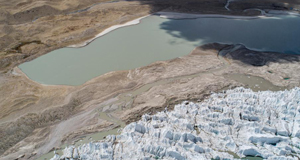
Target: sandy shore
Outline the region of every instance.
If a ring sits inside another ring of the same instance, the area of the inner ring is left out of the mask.
[[[146,15],[148,16],[144,16],[133,20],[125,23],[123,24],[118,25],[114,25],[106,29],[97,35],[93,38],[84,42],[81,42],[83,43],[67,46],[73,48],[83,47],[87,45],[96,39],[109,33],[110,32],[120,28],[139,24],[141,20],[151,15]]]
[[[91,39],[90,39],[79,44],[77,44],[66,46],[72,48],[76,48],[83,47],[87,45],[96,39],[107,34],[109,34],[108,33],[120,28],[138,24],[142,21],[141,20],[152,15],[158,15],[162,18],[173,19],[187,19],[206,18],[223,18],[242,19],[253,19],[261,17],[262,16],[240,16],[228,15],[208,14],[196,14],[186,13],[166,12],[156,12],[156,13],[138,18],[120,25],[114,25],[106,29]]]
[[[256,16],[243,16],[231,15],[211,14],[201,14],[187,13],[167,12],[162,12],[164,11],[154,13],[149,15],[138,18],[120,25],[114,25],[106,29],[91,39],[83,42],[79,44],[69,45],[68,47],[74,48],[83,47],[87,45],[96,39],[109,33],[115,30],[120,28],[138,24],[142,21],[141,20],[147,17],[154,15],[160,15],[158,16],[162,18],[173,19],[187,19],[208,18],[218,18],[239,19],[255,19],[260,18],[271,17],[281,15],[287,15],[300,16],[300,14],[296,12],[289,11],[285,11],[269,10],[268,13],[260,9],[254,9],[247,9],[250,10],[257,10],[261,11],[262,15]]]
[[[261,10],[274,10],[289,11],[291,6],[296,14],[299,2],[292,0],[287,3],[283,0],[269,0],[267,2],[256,0],[231,1],[223,0],[167,0],[161,1],[157,0],[143,1],[119,1],[112,3],[108,0],[101,0],[99,5],[99,0],[90,0],[84,3],[78,0],[73,1],[69,3],[65,0],[48,3],[42,1],[39,3],[28,2],[22,3],[26,0],[22,0],[15,3],[0,2],[4,12],[0,16],[0,26],[1,30],[0,35],[0,72],[6,72],[20,64],[31,60],[56,49],[71,46],[75,47],[85,45],[85,43],[90,41],[103,31],[111,26],[125,23],[140,17],[145,16],[160,11],[165,11],[186,13],[207,14],[256,16],[262,13],[257,10],[248,10],[246,9],[257,8]],[[224,7],[228,7],[230,11]],[[15,7],[17,5],[20,7]]]

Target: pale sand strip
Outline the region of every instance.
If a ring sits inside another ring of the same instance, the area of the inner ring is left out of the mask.
[[[298,13],[291,12],[287,11],[275,11],[271,10],[267,12],[269,13],[263,12],[262,11],[262,15],[258,16],[240,16],[230,15],[210,14],[195,14],[187,13],[167,12],[159,12],[138,18],[131,21],[127,22],[126,23],[112,26],[106,29],[97,35],[93,38],[89,40],[85,41],[81,43],[68,46],[68,47],[72,48],[76,48],[83,47],[87,45],[99,37],[103,36],[108,33],[117,29],[128,26],[135,25],[139,24],[141,20],[149,16],[154,15],[158,15],[162,18],[175,19],[187,19],[206,18],[220,18],[239,19],[250,19],[265,18],[269,18],[278,15],[287,15],[300,16]]]
[[[186,13],[168,12],[158,12],[155,14],[158,14],[161,18],[174,19],[189,19],[206,18],[222,18],[239,19],[254,19],[259,17],[261,16],[239,16],[229,15],[211,14],[196,14]]]
[[[300,15],[292,12],[277,12],[272,10],[267,12],[270,12],[268,13],[263,15],[255,16],[243,16],[229,15],[211,14],[196,14],[186,13],[168,12],[157,12],[156,15],[158,15],[162,18],[173,19],[189,19],[206,18],[219,18],[236,19],[250,19],[267,18],[272,18],[272,17],[276,18],[276,16],[281,15],[289,15],[298,16]]]
[[[68,47],[73,48],[82,47],[87,45],[97,38],[105,35],[106,34],[119,28],[125,27],[127,26],[136,25],[140,23],[141,19],[145,18],[151,15],[146,15],[148,16],[144,16],[122,24],[112,26],[106,29],[97,35],[93,38],[84,42],[81,42],[83,43],[68,46]]]

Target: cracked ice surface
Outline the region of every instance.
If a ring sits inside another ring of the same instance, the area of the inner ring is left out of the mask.
[[[254,92],[249,89],[239,88],[235,89],[213,94],[201,103],[183,102],[182,104],[176,105],[173,111],[166,111],[160,112],[152,116],[148,115],[143,115],[141,120],[127,125],[122,131],[120,135],[109,135],[105,140],[98,142],[93,142],[76,147],[72,146],[65,149],[62,156],[55,155],[51,160],[72,158],[79,159],[175,159],[179,160],[192,159],[231,159],[248,156],[259,156],[266,159],[282,160],[289,159],[298,159],[300,156],[300,88],[295,88],[289,91],[282,91],[274,92],[268,91],[258,92]]]

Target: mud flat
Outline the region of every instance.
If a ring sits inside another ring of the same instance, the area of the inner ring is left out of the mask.
[[[270,81],[265,80],[264,78],[253,76],[241,74],[230,74],[225,76],[227,77],[225,78],[231,79],[244,84],[246,88],[249,88],[253,90],[254,91],[268,91],[266,90],[275,91],[281,91],[286,89],[286,87],[282,87],[273,85]]]

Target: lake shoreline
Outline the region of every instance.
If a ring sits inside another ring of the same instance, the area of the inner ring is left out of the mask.
[[[58,126],[67,123],[78,124],[78,127],[82,127],[82,131],[78,132],[78,136],[85,135],[86,131],[94,133],[97,132],[84,128],[103,124],[101,120],[93,125],[88,125],[89,119],[91,120],[101,111],[105,108],[105,112],[127,123],[133,122],[140,119],[141,115],[147,113],[155,113],[164,109],[167,104],[171,110],[173,105],[185,100],[196,101],[200,99],[204,99],[213,92],[218,92],[224,89],[233,88],[239,86],[246,86],[248,85],[225,77],[234,73],[244,75],[263,77],[266,80],[277,86],[285,86],[288,88],[295,86],[299,86],[300,75],[292,74],[297,70],[296,67],[300,67],[299,63],[284,62],[276,62],[263,66],[258,69],[254,66],[245,64],[239,60],[252,58],[242,56],[249,52],[260,55],[260,52],[249,50],[245,48],[241,48],[227,55],[223,55],[230,63],[226,64],[218,58],[218,52],[232,46],[223,44],[210,44],[204,46],[198,47],[191,53],[182,57],[167,61],[157,62],[147,66],[127,71],[118,71],[103,75],[93,79],[81,86],[75,87],[70,87],[68,92],[62,95],[56,94],[57,100],[63,98],[68,95],[69,99],[79,99],[78,106],[80,110],[74,112],[68,119],[57,124],[48,129],[52,133],[49,138],[57,144],[52,147],[59,147],[60,138],[54,136],[52,132],[58,133],[67,131],[69,134],[73,131],[72,126],[65,126],[62,131]],[[27,157],[31,155],[27,153],[37,152],[36,158],[44,153],[42,150],[52,150],[41,147],[36,151],[25,151],[19,150],[18,155],[22,151]],[[278,57],[290,57],[294,59],[292,55],[284,55],[276,53],[270,53],[270,59]],[[13,78],[19,82],[33,83],[28,80],[22,80],[22,75],[18,76]],[[155,83],[147,87],[142,92],[133,93],[138,89],[145,85]],[[36,102],[38,106],[47,106],[48,102]],[[45,86],[37,85],[45,89],[49,88],[57,88],[54,86]],[[18,144],[22,146],[27,145],[26,139]],[[287,73],[290,77],[290,80],[283,80]],[[91,115],[84,115],[88,111],[93,111]],[[81,123],[81,117],[84,117],[86,123]],[[111,90],[104,89],[106,85],[110,86]],[[108,94],[113,95],[105,98],[101,97]],[[47,113],[40,108],[40,114]],[[293,68],[292,72],[283,68]],[[38,144],[40,141],[35,140],[31,142]],[[54,110],[59,110],[60,107],[55,106]],[[234,58],[236,54],[243,57]],[[63,101],[58,101],[57,104],[63,104]],[[265,55],[257,58],[264,59]],[[52,97],[45,94],[47,99]],[[38,135],[32,134],[31,138]],[[10,154],[11,158],[16,154]],[[58,87],[59,90],[65,87]],[[88,100],[87,97],[94,97]],[[267,72],[272,69],[272,73]],[[25,119],[24,115],[19,115]],[[199,86],[192,88],[190,86]],[[256,59],[252,60],[256,63]],[[174,96],[175,91],[178,92]],[[61,113],[69,113],[65,111]],[[208,60],[211,63],[207,64]]]
[[[183,56],[192,50],[195,46],[202,45],[209,43],[232,44],[242,44],[251,50],[262,51],[270,51],[283,53],[291,48],[295,48],[296,42],[287,39],[295,39],[295,36],[289,36],[291,31],[283,34],[280,38],[269,30],[265,31],[260,28],[265,28],[268,24],[268,22],[278,26],[282,24],[289,24],[293,22],[300,22],[294,16],[290,21],[288,16],[284,16],[281,21],[277,20],[278,15],[272,16],[257,16],[253,17],[241,16],[228,16],[197,14],[188,14],[169,12],[157,12],[156,14],[145,16],[121,25],[112,26],[99,34],[94,38],[77,45],[53,51],[30,62],[23,63],[18,67],[31,79],[42,84],[68,86],[79,86],[94,78],[107,73],[119,70],[127,70],[148,65],[156,61],[167,60]],[[227,32],[223,34],[216,25],[216,21],[225,26]],[[258,32],[250,41],[246,36],[253,36],[247,27],[252,26],[252,32]],[[129,63],[130,56],[140,60]],[[190,31],[185,30],[186,27],[190,27],[190,30],[197,33],[191,36]],[[282,27],[274,27],[273,32],[279,32]],[[263,43],[257,43],[256,36],[257,35]],[[280,44],[285,44],[288,41],[290,45],[274,45],[271,43]],[[150,30],[154,34],[146,34]],[[126,39],[127,34],[133,35]],[[265,33],[269,36],[260,37]],[[235,28],[238,24],[241,28]],[[210,35],[204,31],[208,30]],[[241,36],[230,36],[232,35],[243,35]],[[217,27],[208,27],[210,25]],[[133,26],[131,27],[123,28],[127,26]],[[100,39],[97,38],[106,35]],[[196,20],[188,20],[192,18]],[[144,20],[142,24],[140,20]],[[243,21],[244,19],[250,21]],[[233,25],[226,25],[231,23]],[[256,26],[262,26],[257,28]]]
[[[77,44],[70,45],[64,48],[80,48],[86,46],[92,42],[96,39],[109,33],[120,28],[126,27],[134,25],[138,25],[144,18],[157,15],[162,18],[171,19],[188,19],[209,18],[219,18],[240,19],[256,19],[261,18],[272,17],[278,15],[293,15],[300,16],[300,14],[298,13],[287,11],[282,11],[282,12],[274,10],[270,10],[268,14],[266,15],[262,14],[262,15],[253,16],[249,16],[243,15],[245,16],[232,15],[212,14],[206,14],[186,13],[171,12],[165,11],[161,11],[144,16],[141,17],[130,21],[123,24],[116,25],[110,26],[112,27],[107,28],[98,34],[94,37],[81,43]]]
[[[85,135],[85,131],[97,132],[101,123],[102,119],[98,119],[97,111],[104,108],[98,104],[102,104],[109,109],[105,111],[127,123],[139,120],[141,115],[145,113],[153,113],[163,110],[166,105],[171,109],[173,104],[186,100],[196,101],[200,99],[204,99],[213,92],[217,92],[227,88],[247,85],[237,81],[228,79],[224,76],[234,73],[262,77],[277,86],[283,86],[288,87],[299,86],[300,78],[295,72],[299,69],[299,61],[285,60],[284,56],[275,54],[269,58],[279,57],[285,62],[275,61],[270,61],[267,65],[259,66],[259,69],[255,66],[240,61],[250,57],[239,57],[234,59],[230,53],[225,57],[230,63],[228,68],[210,73],[206,73],[214,69],[223,68],[224,65],[217,56],[219,51],[232,45],[209,44],[201,47],[197,47],[193,52],[185,56],[166,61],[159,61],[146,66],[126,71],[116,71],[105,74],[92,79],[80,86],[50,86],[37,84],[23,75],[15,75],[8,73],[0,76],[0,82],[3,88],[7,89],[3,103],[10,108],[14,107],[14,102],[7,102],[7,98],[20,97],[32,94],[39,99],[26,104],[15,111],[16,115],[20,114],[18,118],[14,117],[9,121],[11,124],[1,123],[3,129],[9,126],[24,124],[31,118],[27,114],[35,114],[41,115],[52,115],[56,117],[58,113],[63,114],[63,118],[60,117],[52,122],[51,119],[42,126],[35,128],[29,134],[29,136],[21,140],[17,143],[9,143],[15,145],[5,153],[6,158],[2,156],[0,159],[10,158],[14,158],[24,154],[24,158],[34,159],[53,148],[43,148],[43,144],[48,141],[54,139],[56,145],[60,144],[61,137],[55,137],[55,133],[64,133],[63,137],[74,131],[70,125],[63,129],[67,132],[61,132],[62,128],[58,128],[59,124],[66,122],[69,119],[74,118],[71,124],[78,124],[78,126],[83,128],[83,132],[78,132],[78,135]],[[166,84],[158,84],[153,86],[141,93],[131,96],[131,91],[153,82],[159,81],[164,79],[168,80]],[[116,103],[103,103],[115,98],[120,99],[125,97],[129,99]],[[234,52],[242,55],[253,51],[245,49],[241,49]],[[91,115],[82,116],[87,109],[96,111]],[[59,110],[63,107],[68,108],[72,108],[74,104],[78,107],[71,111],[67,110]],[[41,140],[39,139],[42,133],[48,138]],[[205,72],[194,77],[184,76]],[[31,107],[29,111],[22,113],[27,106]],[[120,112],[116,108],[125,106]],[[177,79],[167,79],[173,77],[180,77]],[[14,132],[15,136],[21,133]],[[180,92],[174,96],[175,91]],[[291,79],[284,80],[287,76]],[[15,86],[20,88],[14,88],[9,86]],[[53,108],[53,112],[47,112]],[[32,124],[28,128],[37,125]],[[89,126],[93,129],[83,127]],[[262,56],[257,59],[264,59]],[[17,90],[21,88],[23,92]],[[208,65],[206,62],[212,62]],[[28,99],[33,97],[24,97]]]

